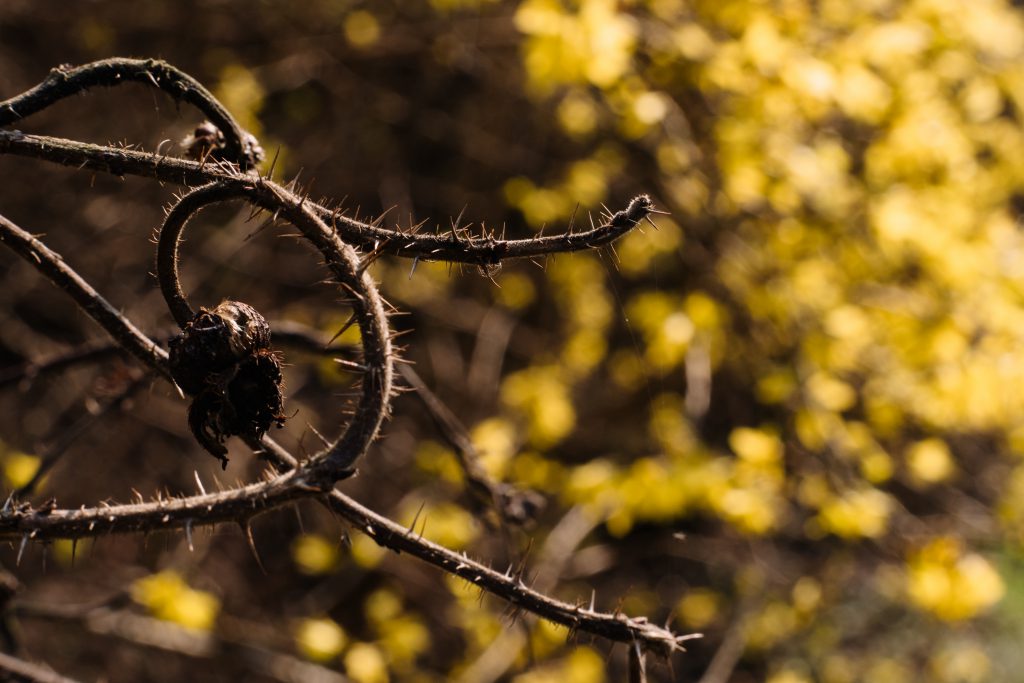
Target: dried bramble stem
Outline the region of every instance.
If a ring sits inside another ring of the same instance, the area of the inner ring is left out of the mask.
[[[350,475],[354,464],[376,436],[387,411],[392,391],[393,375],[391,337],[382,300],[372,279],[361,266],[359,255],[324,224],[304,200],[272,182],[251,179],[218,182],[201,187],[185,195],[169,212],[160,231],[157,255],[157,271],[161,289],[172,313],[180,325],[192,319],[194,313],[182,290],[178,273],[178,249],[183,229],[191,217],[208,205],[234,199],[244,199],[292,223],[321,253],[335,280],[350,298],[354,316],[360,330],[363,349],[363,363],[368,369],[362,377],[361,395],[353,417],[337,441],[312,458],[315,469],[331,482]]]
[[[523,239],[506,240],[482,237],[423,234],[381,227],[353,219],[329,208],[307,200],[306,204],[347,243],[369,250],[379,249],[390,254],[423,260],[465,263],[487,267],[509,260],[535,258],[566,252],[589,250],[609,244],[627,233],[652,214],[658,213],[649,197],[641,195],[631,200],[626,209],[608,216],[590,230]],[[206,164],[126,149],[107,147],[43,136],[24,134],[17,131],[0,131],[0,152],[41,159],[64,165],[122,175],[137,175],[180,184],[193,185],[211,181],[250,182],[251,178],[239,175],[229,164]]]
[[[0,126],[7,126],[45,109],[63,99],[93,87],[110,87],[131,81],[153,86],[165,92],[175,99],[192,104],[208,118],[225,137],[224,156],[237,164],[244,170],[255,166],[262,158],[262,150],[252,135],[244,131],[227,109],[201,84],[192,77],[163,61],[152,59],[143,60],[120,58],[111,58],[76,67],[63,66],[53,69],[44,81],[26,92],[0,103]]]
[[[518,573],[497,571],[481,563],[425,539],[393,521],[374,512],[334,489],[326,499],[329,507],[381,545],[401,553],[407,553],[476,585],[482,590],[504,599],[516,608],[525,610],[577,632],[593,634],[626,644],[639,643],[641,648],[664,656],[683,649],[683,642],[702,637],[698,634],[678,635],[666,628],[655,625],[643,617],[629,617],[621,613],[599,612],[585,606],[559,601],[526,585]]]
[[[25,683],[77,683],[77,681],[59,674],[46,667],[26,661],[5,653],[0,653],[0,671],[3,675],[3,680],[18,681]]]

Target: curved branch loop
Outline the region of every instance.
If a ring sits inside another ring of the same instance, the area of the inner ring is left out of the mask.
[[[195,315],[182,290],[178,273],[179,256],[178,252],[183,230],[190,219],[203,208],[212,204],[235,199],[242,199],[282,217],[291,223],[320,251],[335,280],[351,302],[354,319],[360,330],[366,371],[363,376],[360,399],[351,420],[337,441],[313,457],[316,471],[327,481],[333,482],[350,474],[355,463],[376,436],[387,411],[392,390],[393,374],[391,337],[382,300],[372,279],[363,267],[358,254],[322,222],[307,202],[272,182],[240,178],[205,185],[185,195],[169,212],[159,234],[157,257],[157,271],[161,289],[174,318],[183,329]]]
[[[0,126],[9,125],[47,108],[58,101],[93,87],[112,87],[131,81],[153,86],[163,91],[176,100],[184,101],[196,107],[221,131],[225,138],[224,157],[236,163],[244,170],[254,167],[262,158],[263,152],[255,138],[244,130],[227,110],[205,87],[192,77],[163,61],[152,59],[143,60],[122,58],[110,58],[75,67],[62,66],[51,70],[50,74],[40,84],[15,97],[0,103]]]

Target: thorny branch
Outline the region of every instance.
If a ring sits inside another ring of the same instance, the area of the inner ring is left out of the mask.
[[[514,240],[496,239],[494,235],[472,236],[467,229],[459,227],[440,234],[419,233],[419,225],[392,229],[381,227],[375,222],[367,223],[348,216],[344,210],[332,208],[307,200],[307,204],[349,244],[371,250],[379,248],[386,253],[429,261],[443,261],[484,266],[492,266],[508,260],[538,258],[558,253],[588,250],[609,244],[627,233],[652,214],[658,213],[649,197],[641,195],[632,199],[625,209],[608,216],[589,230]],[[119,176],[135,175],[177,184],[194,185],[221,180],[237,180],[240,174],[237,168],[226,162],[202,163],[123,148],[108,147],[15,131],[0,131],[0,152],[50,161],[67,166],[104,172]]]
[[[110,86],[128,79],[151,84],[201,109],[225,137],[224,158],[199,162],[12,131],[0,131],[0,151],[119,175],[132,174],[190,186],[203,185],[185,194],[169,213],[159,234],[158,257],[160,286],[179,325],[184,325],[194,315],[177,279],[179,238],[187,222],[207,204],[240,199],[291,222],[318,251],[351,305],[362,337],[363,384],[359,407],[340,438],[302,463],[267,437],[246,441],[275,467],[262,482],[194,496],[72,510],[41,508],[10,500],[0,513],[0,539],[20,540],[22,552],[29,540],[75,539],[112,533],[181,528],[190,534],[193,527],[234,521],[247,530],[251,517],[301,498],[316,498],[382,546],[407,553],[466,580],[524,610],[563,625],[663,655],[682,649],[682,643],[693,636],[679,636],[646,620],[557,601],[523,583],[521,571],[500,572],[432,542],[366,508],[334,488],[335,482],[352,474],[355,461],[367,451],[389,409],[392,392],[392,347],[384,304],[365,268],[379,254],[384,252],[423,260],[444,260],[490,266],[507,259],[535,257],[602,246],[618,238],[656,211],[648,196],[640,196],[590,230],[524,240],[501,240],[489,234],[473,237],[457,224],[445,235],[417,234],[418,225],[402,230],[361,222],[339,210],[317,204],[253,172],[245,172],[259,160],[258,143],[238,127],[225,109],[196,80],[160,61],[111,59],[74,69],[60,67],[36,88],[0,104],[0,125],[7,125],[42,110],[62,98],[92,86]],[[137,329],[45,244],[0,215],[0,239],[70,296],[124,349],[149,368],[169,379],[167,351]],[[53,361],[54,368],[100,355],[98,350]]]
[[[254,167],[262,158],[263,153],[254,137],[242,129],[231,114],[208,90],[192,77],[163,61],[151,59],[144,60],[120,58],[110,58],[74,68],[64,65],[54,68],[43,82],[22,94],[0,103],[0,126],[7,126],[41,111],[61,100],[93,87],[109,87],[132,81],[158,88],[177,100],[185,101],[199,109],[224,136],[224,156],[237,162],[244,168]]]

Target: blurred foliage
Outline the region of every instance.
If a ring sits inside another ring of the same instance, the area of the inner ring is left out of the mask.
[[[219,609],[219,601],[213,594],[191,588],[178,573],[172,570],[165,570],[138,580],[133,584],[131,592],[134,600],[147,608],[156,617],[190,629],[205,631],[212,628]]]
[[[112,3],[94,1],[68,22],[46,15],[48,3],[14,2],[0,18],[0,87],[5,97],[34,84],[53,65],[121,54],[161,56],[201,78],[277,158],[276,172],[370,215],[446,229],[455,214],[519,236],[557,231],[645,190],[672,213],[601,252],[506,264],[494,282],[450,266],[383,259],[374,267],[385,295],[411,317],[394,319],[420,372],[469,427],[489,475],[548,494],[549,509],[532,530],[497,533],[474,515],[455,456],[411,398],[399,400],[385,439],[347,486],[359,499],[441,543],[503,564],[534,561],[549,532],[577,507],[592,525],[557,567],[557,596],[650,617],[707,634],[671,663],[679,680],[698,679],[724,640],[741,644],[730,680],[779,683],[932,680],[945,683],[1018,680],[1024,631],[1024,354],[1024,241],[1019,224],[1024,205],[1024,12],[1008,0],[510,0],[308,4],[286,11],[272,3],[147,3],[127,17]],[[195,555],[117,540],[74,569],[23,564],[17,574],[43,600],[61,576],[100,588],[138,564],[154,574],[133,584],[132,596],[155,616],[195,628],[212,628],[218,611],[285,625],[299,653],[363,682],[398,680],[622,681],[625,658],[545,624],[510,620],[504,605],[378,546],[310,506],[297,522],[283,515],[257,523],[257,544],[270,573],[261,575],[237,534],[201,539]],[[170,191],[0,158],[8,183],[1,210],[52,243],[146,330],[168,327],[150,280],[149,234]],[[50,475],[43,492],[75,505],[140,490],[192,491],[192,470],[213,471],[185,434],[183,409],[165,387],[157,387],[130,412],[95,428]],[[194,299],[243,296],[273,318],[302,321],[333,335],[346,321],[301,247],[251,230],[237,215],[205,216],[186,257]],[[127,372],[120,364],[4,391],[3,472],[9,488],[28,480],[39,462],[30,453]],[[156,144],[183,136],[195,121],[146,95],[110,91],[63,105],[25,130]],[[11,364],[97,333],[7,253],[0,258],[5,303],[0,356]],[[289,354],[289,408],[299,410],[283,441],[316,443],[305,423],[330,430],[338,396],[352,385],[343,366]],[[174,568],[209,576],[208,593],[189,587]],[[174,671],[136,667],[133,677],[175,681]],[[95,654],[81,671],[109,670],[111,660]],[[67,183],[41,206],[38,186]],[[669,679],[669,668],[652,662],[652,678]]]

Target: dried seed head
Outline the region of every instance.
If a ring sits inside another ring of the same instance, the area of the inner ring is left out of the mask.
[[[211,310],[202,309],[177,337],[170,341],[170,366],[172,377],[183,390],[191,395],[196,395],[205,388],[210,377],[221,374],[231,369],[245,357],[270,346],[270,328],[266,321],[256,310],[244,303],[227,300]]]
[[[194,436],[205,449],[227,464],[224,440],[233,435],[260,438],[272,424],[284,425],[280,361],[270,349],[270,328],[264,318],[252,307],[238,301],[224,301],[212,310],[202,309],[170,343],[170,371],[175,382],[195,399],[189,409],[189,423]]]
[[[214,124],[208,121],[204,121],[196,127],[192,134],[185,137],[180,144],[185,149],[188,156],[197,160],[201,160],[215,154],[224,147],[225,141],[223,134]]]
[[[185,137],[180,144],[188,156],[197,160],[209,159],[218,160],[227,160],[246,166],[256,165],[264,159],[264,151],[255,137],[248,133],[244,133],[241,142],[244,159],[231,158],[227,159],[224,153],[226,141],[222,131],[209,121],[204,121],[196,127],[192,134]]]

